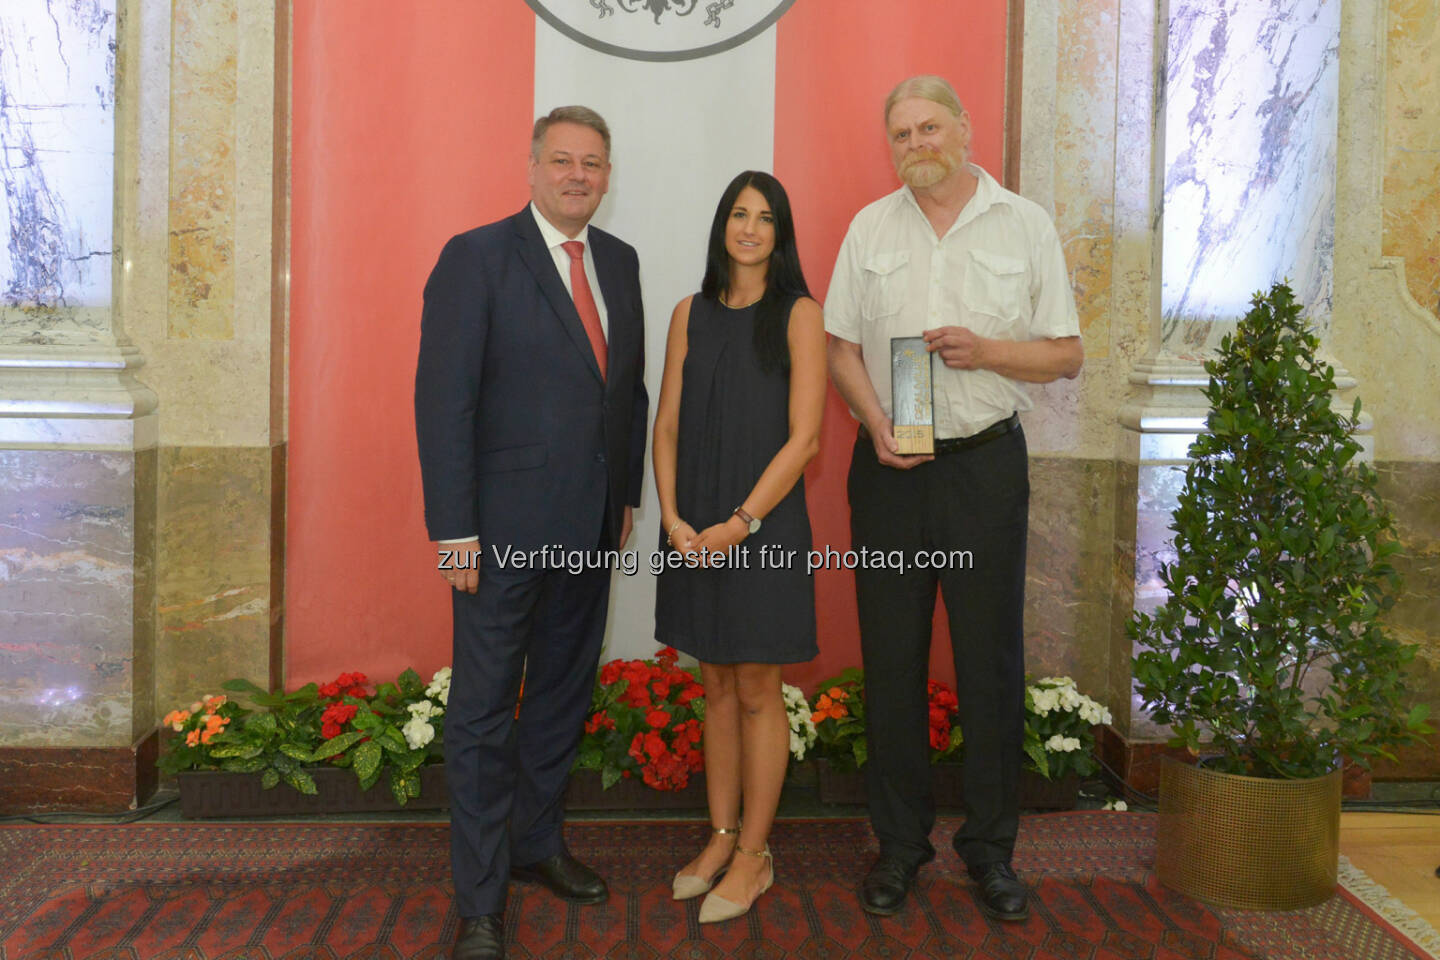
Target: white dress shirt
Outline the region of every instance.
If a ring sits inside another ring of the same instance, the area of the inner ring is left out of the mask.
[[[571,287],[571,258],[561,245],[573,239],[566,236],[543,216],[532,201],[530,210],[539,228],[541,235],[549,250],[561,280],[573,300],[574,293]],[[594,260],[588,238],[588,222],[574,239],[584,243],[583,260],[585,273],[598,310],[602,330],[608,343],[608,314],[602,291],[598,282]]]
[[[891,337],[919,337],[924,330],[960,325],[987,339],[1022,341],[1079,336],[1078,318],[1061,245],[1049,215],[1038,205],[1002,187],[986,171],[970,163],[969,169],[979,180],[976,191],[944,236],[939,238],[907,186],[863,208],[853,219],[841,248],[824,306],[825,326],[828,333],[860,346],[866,369],[883,411],[891,417]],[[966,437],[1033,405],[1022,383],[988,370],[961,370],[945,366],[941,358],[933,355],[935,437]]]

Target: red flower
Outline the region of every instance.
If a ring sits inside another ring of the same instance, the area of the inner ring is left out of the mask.
[[[939,751],[947,750],[950,745],[952,718],[958,711],[958,701],[954,693],[944,684],[930,679],[927,685],[929,739],[932,749]]]
[[[356,704],[334,703],[327,707],[322,714],[322,737],[330,740],[341,733],[343,725],[351,721],[359,710]]]
[[[663,710],[652,710],[646,713],[646,721],[649,726],[656,729],[663,729],[670,723],[670,714]]]
[[[358,672],[346,672],[339,675],[336,680],[319,688],[320,696],[327,698],[333,698],[344,695],[363,699],[367,696],[367,692],[364,688],[364,684],[368,682],[366,675]]]
[[[588,734],[593,734],[602,730],[615,730],[617,721],[604,710],[591,716],[586,722],[584,730]]]

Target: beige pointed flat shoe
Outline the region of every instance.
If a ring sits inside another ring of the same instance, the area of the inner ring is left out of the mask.
[[[762,858],[768,862],[769,874],[761,889],[749,903],[741,904],[732,902],[713,893],[709,894],[702,903],[698,919],[700,923],[714,923],[729,920],[743,915],[749,911],[757,899],[773,885],[775,876],[773,858],[768,846],[759,851],[748,850],[736,844],[736,852]]]
[[[726,871],[728,867],[728,863],[708,879],[678,871],[672,880],[672,898],[678,901],[692,899],[707,893]],[[738,835],[741,829],[737,826],[736,828],[713,828],[713,833],[724,836],[729,835]]]

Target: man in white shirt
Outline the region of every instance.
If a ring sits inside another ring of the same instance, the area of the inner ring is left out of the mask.
[[[965,742],[964,789],[967,818],[953,842],[977,885],[981,908],[995,918],[1018,921],[1028,915],[1027,890],[1009,867],[1018,825],[1018,780],[1022,756],[1024,679],[1022,631],[1029,486],[1027,452],[1017,413],[1032,408],[1023,383],[1077,377],[1083,361],[1076,310],[1059,239],[1048,215],[968,161],[971,123],[952,87],[940,77],[917,76],[900,83],[886,100],[884,118],[893,160],[904,187],[862,209],[853,220],[838,257],[825,306],[830,375],[860,424],[849,476],[853,546],[906,556],[906,569],[858,568],[856,578],[867,701],[867,801],[881,853],[861,886],[864,909],[882,915],[898,912],[921,864],[933,859],[926,682],[936,585],[946,600]],[[922,337],[933,355],[935,455],[900,455],[891,420],[891,337]],[[909,559],[936,550],[952,558],[950,566],[920,568]]]

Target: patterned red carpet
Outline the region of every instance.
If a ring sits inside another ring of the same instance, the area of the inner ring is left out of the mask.
[[[1002,924],[984,919],[948,842],[955,821],[941,821],[934,840],[942,855],[922,870],[920,887],[899,915],[881,920],[861,912],[855,889],[875,849],[867,825],[856,821],[786,821],[775,827],[777,883],[747,918],[703,928],[696,923],[697,900],[679,904],[669,898],[669,877],[705,839],[699,823],[573,823],[566,831],[572,850],[608,876],[613,897],[600,907],[570,907],[539,888],[513,886],[507,921],[511,957],[568,960],[587,958],[706,960],[733,957],[751,960],[933,957],[1080,960],[1264,957],[1313,960],[1412,960],[1426,955],[1346,892],[1311,910],[1266,915],[1213,909],[1160,888],[1150,872],[1155,816],[1079,811],[1025,818],[1014,866],[1034,890],[1032,917],[1022,924]],[[312,960],[443,958],[457,926],[448,881],[448,828],[444,825],[344,824],[183,824],[0,827],[0,960],[104,960],[286,958]]]

